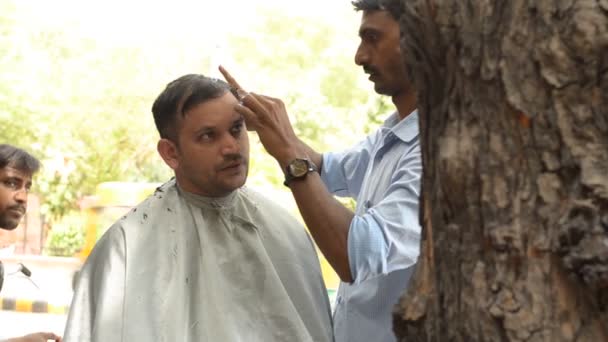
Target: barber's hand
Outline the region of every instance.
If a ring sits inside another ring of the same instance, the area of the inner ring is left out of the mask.
[[[61,342],[62,338],[59,336],[49,332],[38,332],[40,333],[35,333],[27,335],[22,337],[14,338],[7,340],[7,342],[46,342],[50,340],[57,342]]]
[[[291,125],[284,103],[279,99],[269,97],[244,91],[236,81],[224,68],[220,66],[219,70],[230,85],[237,90],[239,97],[240,104],[235,107],[236,111],[244,116],[248,128],[255,130],[266,150],[283,166],[296,157],[301,157],[302,153],[298,149],[298,140]]]

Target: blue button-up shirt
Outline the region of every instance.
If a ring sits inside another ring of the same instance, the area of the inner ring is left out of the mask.
[[[357,202],[355,215],[350,225],[348,237],[348,255],[353,284],[341,283],[337,294],[334,316],[334,329],[336,342],[392,342],[396,340],[392,331],[392,310],[407,286],[419,254],[420,232],[418,207],[422,166],[419,142],[418,115],[415,111],[400,121],[397,113],[392,114],[377,131],[346,152],[324,154],[321,176],[329,191],[339,196],[355,198]]]

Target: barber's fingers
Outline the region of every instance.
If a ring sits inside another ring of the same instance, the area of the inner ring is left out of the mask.
[[[219,70],[228,84],[236,90],[239,97],[239,101],[243,102],[246,106],[253,110],[255,113],[262,114],[262,111],[266,110],[265,106],[267,106],[273,103],[282,102],[278,99],[274,98],[268,96],[250,93],[244,90],[236,80],[224,67],[220,65]]]
[[[220,65],[219,68],[220,73],[221,73],[228,84],[234,88],[238,90],[244,91],[237,81],[235,79],[224,67]]]
[[[250,92],[236,108],[237,111],[244,116],[248,126],[248,129],[252,129],[257,130],[263,126],[267,128],[274,127],[281,124],[280,116],[284,116],[278,112],[285,112],[285,108],[282,102],[273,102],[261,95]]]
[[[48,340],[61,341],[61,337],[51,332],[41,332],[40,335],[46,340]]]
[[[283,130],[292,131],[293,129],[291,126],[289,115],[286,107],[283,101],[279,99],[268,96],[263,95],[255,94],[256,98],[268,109],[268,115],[267,120],[274,121]]]
[[[252,93],[246,92],[223,66],[219,66],[219,70],[229,85],[236,90],[239,102],[243,103],[244,105],[248,107],[257,114],[263,114],[266,109],[261,103],[260,99],[256,96],[252,96]]]
[[[253,131],[257,130],[259,121],[258,117],[252,110],[245,106],[241,104],[237,104],[235,107],[235,110],[244,117],[246,126],[248,131]]]
[[[287,116],[287,109],[284,103],[281,99],[275,98],[269,96],[258,94],[252,93],[248,93],[251,95],[265,108],[268,113],[273,113],[277,114],[277,113],[281,112]]]
[[[259,95],[259,97],[263,98],[265,100],[269,103],[274,103],[283,105],[283,101],[277,98],[272,97],[265,95]]]
[[[39,332],[27,335],[20,338],[15,339],[15,341],[34,342],[39,342],[51,340],[58,342],[59,342],[63,341],[61,337],[51,332]]]
[[[269,111],[272,107],[272,103],[271,103],[259,95],[254,93],[248,93],[248,96],[243,97],[241,101],[243,105],[250,109],[258,118],[258,120],[266,120],[269,116]]]
[[[273,116],[273,120],[277,120],[279,122],[283,125],[287,124],[291,126],[288,112],[284,102],[280,99],[271,97],[269,96],[256,94],[258,100],[265,106],[269,109],[269,113]]]
[[[243,99],[249,95],[249,93],[243,89],[235,79],[230,74],[223,66],[219,66],[219,71],[220,71],[227,82],[229,84],[236,94],[237,99],[242,103]]]

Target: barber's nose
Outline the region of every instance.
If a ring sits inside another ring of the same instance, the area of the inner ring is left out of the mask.
[[[354,59],[356,64],[360,66],[366,64],[368,64],[369,60],[369,55],[366,50],[364,46],[360,44],[357,49],[355,54],[355,58]]]

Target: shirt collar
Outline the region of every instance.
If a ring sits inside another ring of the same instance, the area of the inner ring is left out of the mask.
[[[240,189],[238,189],[223,197],[207,197],[188,192],[182,189],[176,182],[177,188],[179,193],[190,203],[198,207],[203,208],[209,208],[221,210],[222,209],[229,209],[233,207],[235,200],[237,194]]]
[[[418,114],[417,110],[415,110],[402,120],[401,121],[399,117],[398,112],[395,112],[388,117],[384,122],[383,127],[387,128],[400,139],[405,142],[409,142],[419,135]]]

